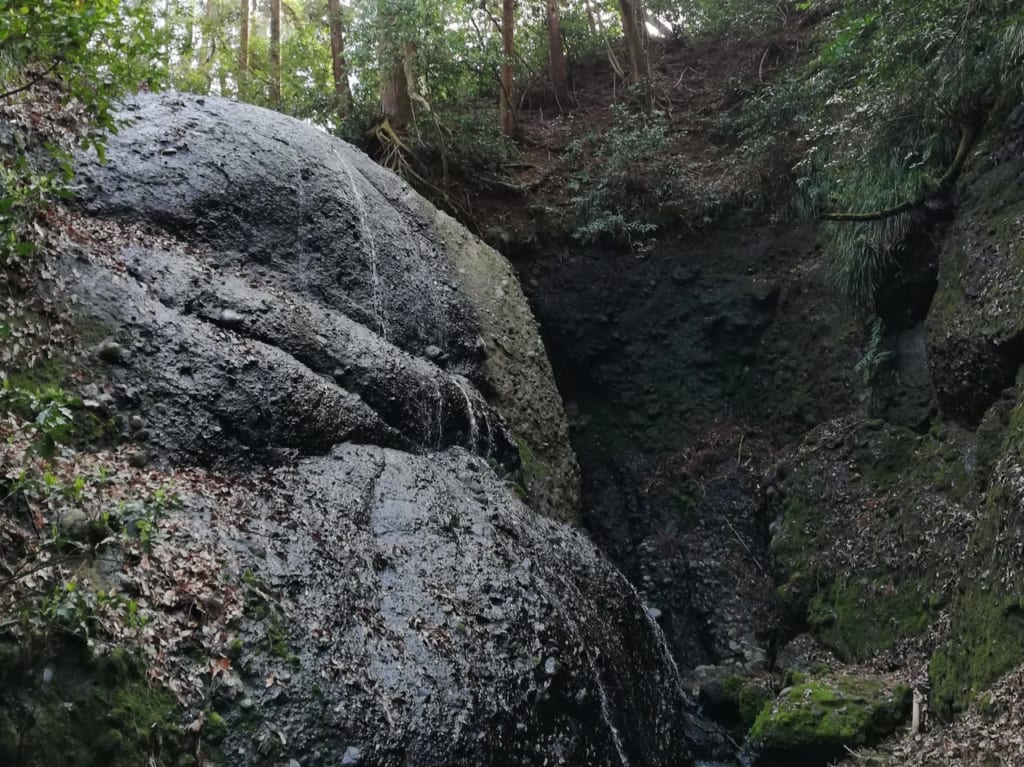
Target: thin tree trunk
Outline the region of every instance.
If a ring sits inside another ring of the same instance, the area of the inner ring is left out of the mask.
[[[584,0],[584,5],[588,19],[588,25],[591,35],[597,37],[599,33],[594,11],[589,0]]]
[[[652,107],[653,101],[653,95],[649,78],[649,67],[645,42],[645,28],[642,21],[645,16],[642,0],[619,0],[624,36],[629,56],[631,84],[642,89],[644,108],[649,111]]]
[[[591,12],[597,27],[598,33],[603,38],[607,37],[603,18],[601,14],[601,7],[599,3],[596,11],[593,10],[592,0],[586,0],[588,10]]]
[[[281,39],[281,0],[270,0],[270,41],[269,48],[270,76],[269,99],[271,106],[278,109],[281,104],[281,53],[280,49]]]
[[[633,84],[637,84],[648,75],[647,61],[637,4],[638,0],[619,0],[623,31],[630,63],[630,79]]]
[[[239,30],[240,40],[238,56],[238,89],[240,93],[244,90],[247,83],[249,62],[249,28],[250,24],[249,13],[249,4],[250,0],[240,0],[241,17]]]
[[[566,111],[574,106],[569,88],[567,66],[563,46],[560,23],[558,0],[547,0],[547,20],[549,44],[549,65],[551,81],[560,111]]]
[[[214,35],[214,31],[218,21],[218,9],[216,0],[206,0],[204,22],[201,27],[202,39],[202,48],[200,64],[206,83],[207,91],[212,90],[213,76],[211,70],[216,51],[216,41]],[[224,95],[222,90],[220,95]]]
[[[195,38],[195,14],[196,12],[193,0],[189,0],[185,7],[185,32],[183,48],[183,64],[187,64],[188,69],[194,70],[196,66],[196,60],[198,56],[198,49]]]
[[[503,58],[501,70],[501,112],[502,128],[504,135],[512,137],[515,133],[513,61],[514,55],[514,0],[503,0],[502,21]]]
[[[347,68],[345,58],[345,33],[340,0],[328,0],[329,23],[332,55],[332,70],[339,117],[344,120],[351,114],[353,107],[353,97],[348,79]]]

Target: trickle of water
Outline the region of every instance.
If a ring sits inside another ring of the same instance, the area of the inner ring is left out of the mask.
[[[682,676],[675,659],[669,647],[664,633],[661,627],[648,611],[644,609],[644,616],[658,642],[663,658],[667,661],[672,677],[672,683],[683,701],[689,700],[691,696],[686,691]],[[634,585],[623,575],[622,580],[632,593],[638,604],[645,605]]]
[[[444,416],[444,396],[439,377],[433,379],[435,389],[436,407],[434,428],[435,438],[435,448],[440,450],[443,444]]]
[[[389,332],[384,303],[383,287],[378,268],[378,255],[375,240],[368,224],[365,200],[358,186],[354,175],[345,158],[339,156],[345,172],[349,180],[359,218],[360,230],[363,239],[367,244],[367,258],[370,275],[372,310],[378,324],[379,333],[386,341],[389,337]]]
[[[587,648],[586,655],[592,676],[596,683],[600,700],[602,718],[610,733],[618,756],[623,767],[629,767],[629,761],[625,751],[620,732],[615,725],[611,715],[607,692],[600,673],[596,666],[591,652]]]
[[[470,451],[475,452],[480,438],[480,432],[476,414],[476,403],[475,390],[470,382],[460,375],[452,375],[452,380],[463,396],[465,403],[469,425],[469,438],[467,447]],[[490,451],[490,436],[488,432],[488,454]],[[482,411],[486,414],[486,408]]]

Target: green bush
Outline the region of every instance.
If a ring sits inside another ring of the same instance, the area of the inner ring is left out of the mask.
[[[0,9],[0,104],[9,123],[0,150],[4,158],[0,179],[0,263],[32,254],[32,220],[55,197],[65,194],[71,173],[67,153],[72,140],[103,155],[105,133],[116,129],[113,106],[119,97],[140,87],[156,88],[164,81],[159,56],[162,36],[149,4],[108,0],[43,0],[36,2],[5,2]]]
[[[711,185],[700,180],[679,156],[670,151],[671,136],[663,114],[635,113],[625,106],[616,104],[614,125],[602,134],[591,134],[570,144],[565,157],[567,165],[578,168],[570,176],[568,186],[576,220],[575,238],[585,242],[593,242],[605,238],[626,242],[633,246],[655,232],[666,221],[680,217],[691,222],[704,222],[721,203],[718,191]]]

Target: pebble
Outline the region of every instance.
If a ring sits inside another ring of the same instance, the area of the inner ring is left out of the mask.
[[[425,348],[424,354],[427,358],[433,360],[440,358],[443,354],[443,350],[439,347],[435,345],[430,345]]]
[[[360,749],[354,746],[347,746],[343,755],[341,765],[355,765],[359,764],[361,757]]]
[[[246,710],[250,710],[255,706],[253,699],[250,697],[246,697],[241,700],[239,704],[241,709]]]
[[[143,430],[145,428],[146,422],[144,418],[141,415],[135,414],[129,418],[129,427],[131,431],[136,432]]]
[[[58,526],[61,533],[68,538],[72,540],[83,540],[88,537],[90,526],[90,521],[88,516],[83,510],[75,508],[67,508],[60,513]]]
[[[143,468],[149,463],[149,454],[144,450],[136,450],[129,453],[127,459],[130,466],[137,468]]]
[[[237,312],[231,309],[222,309],[219,314],[219,322],[226,327],[233,328],[239,326],[242,322],[242,316]]]

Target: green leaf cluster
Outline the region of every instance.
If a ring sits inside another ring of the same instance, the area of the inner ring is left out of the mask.
[[[793,171],[794,207],[797,214],[811,218],[824,211],[865,213],[885,210],[936,191],[965,131],[983,121],[993,124],[1024,95],[1024,8],[1009,0],[924,0],[911,4],[894,0],[850,0],[839,5],[823,2],[804,5],[827,16],[819,29],[816,55],[804,69],[766,87],[748,102],[735,128],[746,141],[761,139],[766,156],[785,146],[799,146]],[[871,221],[829,223],[824,229],[829,268],[838,291],[847,302],[868,314],[874,312],[877,290],[895,274],[913,224],[909,211]]]
[[[66,150],[74,139],[84,147],[95,149],[102,158],[104,134],[115,129],[114,104],[119,97],[140,88],[158,88],[164,81],[159,55],[165,36],[155,22],[150,3],[139,0],[17,0],[0,3],[0,107],[14,109],[33,135],[31,141],[17,129],[0,137],[0,153],[4,160],[0,176],[0,262],[29,255],[33,251],[31,223],[37,212],[66,191],[71,172]],[[59,125],[50,120],[59,106],[64,119]],[[36,151],[44,144],[46,152]]]

